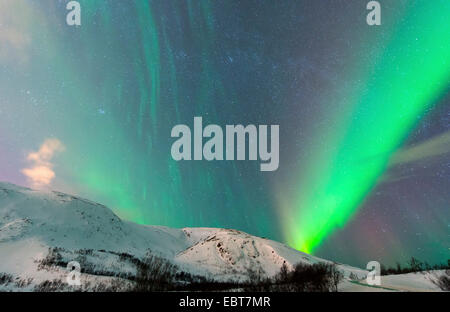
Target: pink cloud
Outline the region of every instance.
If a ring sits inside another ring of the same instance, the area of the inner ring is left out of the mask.
[[[52,181],[55,177],[55,173],[53,170],[53,164],[50,162],[56,153],[64,151],[64,145],[57,139],[47,139],[41,146],[37,152],[32,152],[27,155],[27,159],[31,164],[30,168],[25,168],[20,171],[26,176],[33,187],[39,188],[50,185]]]

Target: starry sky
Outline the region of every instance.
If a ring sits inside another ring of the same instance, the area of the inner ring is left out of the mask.
[[[446,261],[450,255],[450,2],[446,0],[412,0],[382,1],[382,25],[369,27],[366,22],[366,0],[278,1],[151,1],[81,0],[81,26],[67,26],[66,0],[0,0],[0,180],[42,189],[54,189],[82,196],[108,205],[121,217],[138,223],[183,227],[201,226],[233,228],[284,242],[296,249],[340,262],[361,266],[374,259],[389,266],[414,256],[432,264]],[[171,128],[178,124],[193,125],[193,116],[202,116],[204,124],[280,125],[280,165],[276,172],[260,172],[260,161],[174,161],[171,156]]]

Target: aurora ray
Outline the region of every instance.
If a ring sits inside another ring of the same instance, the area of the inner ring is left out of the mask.
[[[67,26],[67,1],[0,0],[0,181],[32,186],[23,169],[35,168],[26,158],[50,139],[58,139],[65,148],[51,159],[52,178],[47,187],[105,204],[121,217],[137,223],[178,227],[227,227],[276,240],[325,258],[360,266],[370,257],[384,263],[402,261],[413,254],[431,263],[446,260],[450,203],[448,153],[433,153],[435,160],[416,163],[422,156],[416,145],[427,146],[450,131],[449,52],[449,0],[381,0],[383,25],[371,27],[366,24],[366,0],[234,1],[81,0],[81,26]],[[178,124],[190,124],[195,116],[202,116],[205,124],[230,125],[280,125],[279,168],[272,172],[260,172],[258,163],[250,161],[210,161],[176,162],[171,155],[171,129]],[[399,149],[407,151],[409,162],[401,168],[402,181],[396,179]],[[391,184],[376,184],[389,179]],[[366,247],[371,238],[373,248]]]
[[[446,40],[450,33],[450,2],[417,1],[412,5],[408,5],[406,15],[399,23],[391,38],[389,43],[380,56],[373,59],[372,71],[366,85],[365,91],[361,93],[356,103],[349,103],[353,108],[353,112],[348,120],[341,120],[345,129],[336,146],[323,145],[325,148],[316,151],[325,162],[313,165],[313,170],[303,178],[310,179],[311,185],[299,191],[293,214],[285,229],[285,237],[292,246],[306,252],[313,252],[334,229],[344,226],[349,220],[385,170],[390,158],[402,143],[424,113],[432,107],[439,97],[450,86],[450,41]]]

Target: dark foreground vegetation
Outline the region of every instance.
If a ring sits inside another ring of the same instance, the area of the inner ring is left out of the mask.
[[[129,254],[102,250],[98,251],[88,250],[80,250],[74,253],[61,248],[51,248],[47,256],[38,263],[38,269],[45,270],[66,269],[69,259],[74,259],[80,263],[82,273],[94,276],[109,277],[108,281],[93,283],[85,282],[79,287],[68,286],[64,279],[57,279],[40,283],[32,290],[37,291],[129,291],[140,292],[163,291],[225,291],[229,290],[252,291],[281,291],[304,292],[324,292],[337,291],[337,287],[343,276],[334,264],[319,263],[315,264],[298,264],[290,270],[284,264],[279,273],[269,279],[264,272],[254,270],[249,268],[246,275],[238,281],[234,280],[226,281],[218,281],[211,277],[198,276],[185,272],[170,262],[149,252],[144,258],[140,259]],[[102,253],[106,253],[110,256],[117,257],[117,263],[128,264],[135,269],[132,273],[92,264],[89,257],[94,256],[100,257]]]
[[[381,275],[391,275],[412,273],[419,272],[424,272],[434,270],[445,270],[446,274],[441,276],[436,280],[432,280],[440,289],[446,291],[450,291],[450,259],[447,260],[447,263],[431,265],[426,262],[423,262],[414,257],[410,257],[412,258],[403,266],[398,262],[395,267],[389,267],[381,266]]]
[[[436,270],[450,270],[450,259],[447,260],[447,263],[443,264],[439,264],[431,265],[426,262],[423,262],[414,257],[410,257],[412,258],[406,263],[407,264],[402,266],[401,264],[397,262],[395,267],[386,267],[381,264],[381,275],[386,275],[405,274],[407,273],[418,272]]]
[[[298,264],[290,272],[285,265],[275,277],[271,278],[266,277],[264,272],[259,272],[249,269],[247,278],[244,282],[232,281],[225,282],[192,275],[184,272],[174,274],[170,272],[176,271],[176,267],[156,257],[152,256],[145,261],[139,270],[136,279],[135,291],[157,291],[161,290],[184,291],[215,291],[232,290],[255,291],[283,291],[306,292],[324,292],[337,291],[337,287],[343,276],[334,264]]]
[[[300,263],[289,269],[287,265],[283,265],[279,273],[270,278],[263,272],[249,268],[246,275],[238,280],[219,281],[211,277],[198,276],[183,271],[172,263],[149,252],[141,259],[129,254],[102,250],[95,251],[91,250],[68,251],[62,248],[50,248],[48,255],[38,263],[38,269],[59,273],[60,278],[49,280],[33,285],[31,278],[25,281],[7,274],[0,274],[0,285],[12,284],[28,290],[41,292],[66,291],[86,291],[111,292],[124,291],[141,292],[164,291],[233,291],[274,292],[331,292],[338,291],[338,285],[343,276],[335,264],[329,263],[305,264]],[[398,265],[394,268],[381,267],[382,275],[407,273],[431,270],[449,270],[450,262],[446,265],[436,265],[432,267],[412,257],[407,266]],[[82,276],[86,277],[79,286],[69,286],[65,278],[70,258],[80,263]],[[450,280],[448,272],[433,282],[443,290],[450,290]],[[98,260],[102,258],[115,258],[116,267],[104,264]],[[359,279],[353,274],[348,277],[354,280]]]

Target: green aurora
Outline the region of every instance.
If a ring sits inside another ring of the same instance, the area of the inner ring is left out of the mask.
[[[405,259],[422,246],[434,246],[421,254],[436,262],[449,255],[444,243],[432,244],[448,240],[449,194],[444,190],[448,184],[448,155],[438,164],[443,177],[434,177],[433,185],[442,184],[444,191],[432,186],[418,194],[412,194],[393,196],[389,202],[404,207],[405,218],[390,219],[385,197],[371,197],[385,175],[390,173],[389,160],[415,139],[418,130],[429,127],[423,122],[434,113],[441,112],[433,120],[429,136],[421,137],[423,141],[448,130],[447,112],[450,81],[450,0],[414,0],[382,1],[383,26],[372,28],[366,25],[366,1],[325,0],[321,1],[233,1],[81,0],[82,24],[79,28],[65,25],[65,1],[0,0],[0,14],[12,35],[0,37],[16,39],[0,45],[0,161],[0,180],[21,184],[29,183],[20,172],[26,165],[25,154],[38,148],[47,138],[58,138],[66,149],[54,159],[55,178],[50,187],[107,204],[121,217],[137,223],[182,227],[196,226],[233,228],[284,242],[297,249],[358,266],[376,258],[391,264],[404,256],[391,249],[360,252],[363,243],[355,237],[348,243],[354,245],[352,252],[338,251],[330,256],[322,249],[324,244],[339,241],[335,236],[356,221],[361,237],[374,237],[377,244],[383,247],[386,239],[365,225],[379,226],[358,213],[376,210],[384,218],[380,225],[392,224],[391,236],[403,242]],[[280,124],[280,168],[274,173],[260,173],[258,161],[208,161],[177,162],[172,159],[170,131],[175,124],[191,124],[194,116],[202,116],[205,124]],[[423,213],[418,203],[426,199],[430,207],[429,214]],[[413,223],[410,216],[420,213],[428,221]],[[431,232],[415,241],[410,233]],[[405,179],[408,188],[417,182]],[[416,177],[425,180],[432,172]]]
[[[336,144],[336,150],[326,146],[327,150],[319,149],[314,152],[326,157],[326,162],[311,164],[311,171],[301,177],[309,182],[309,186],[298,194],[296,206],[302,208],[291,211],[294,216],[286,227],[285,235],[289,243],[297,249],[307,252],[312,252],[337,228],[343,228],[386,170],[390,158],[396,152],[419,121],[418,116],[431,109],[450,85],[450,41],[444,39],[450,36],[450,2],[419,1],[407,8],[407,13],[398,23],[387,46],[378,57],[374,57],[371,67],[372,71],[366,82],[366,87],[354,103],[347,103],[352,106],[353,113],[341,123],[346,125],[343,132],[331,145]]]

